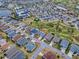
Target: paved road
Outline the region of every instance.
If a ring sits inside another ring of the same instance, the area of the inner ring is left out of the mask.
[[[48,45],[44,42],[41,42],[41,46],[37,49],[36,50],[32,56],[31,59],[36,59],[36,58],[40,52],[41,52],[43,48],[49,48],[53,51],[55,51],[59,54],[65,57],[65,59],[72,59],[70,58],[65,54],[63,53],[59,50]]]

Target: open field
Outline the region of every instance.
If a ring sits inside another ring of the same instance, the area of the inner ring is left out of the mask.
[[[72,43],[75,41],[73,40],[74,38],[74,36],[79,35],[79,32],[74,26],[68,25],[61,21],[53,21],[49,22],[45,21],[41,21],[35,22],[37,21],[32,21],[31,24],[28,24],[32,27],[37,28],[46,33],[51,33],[56,35],[62,38],[62,39],[66,39],[65,38],[71,42]],[[27,20],[23,21],[26,22]],[[26,23],[26,24],[27,24],[28,23]]]

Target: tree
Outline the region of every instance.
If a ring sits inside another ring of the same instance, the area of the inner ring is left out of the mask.
[[[35,18],[34,21],[37,22],[41,20],[39,18]]]

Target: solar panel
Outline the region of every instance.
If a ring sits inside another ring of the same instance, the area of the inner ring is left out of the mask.
[[[13,31],[9,33],[8,32],[8,36],[11,38],[13,38],[13,35],[14,37],[16,33],[17,32]]]
[[[33,29],[32,28],[31,33],[37,33],[39,31],[37,29]]]
[[[33,51],[35,49],[36,45],[33,43],[29,43],[26,45],[26,49],[29,51]]]
[[[22,53],[23,52],[14,47],[10,48],[9,51],[8,49],[6,53],[5,53],[7,58],[10,59],[24,59],[24,54]]]
[[[67,48],[69,43],[67,40],[62,40],[60,44],[63,48]]]
[[[14,59],[24,59],[24,55],[25,54],[21,53],[17,55]]]
[[[74,44],[72,44],[70,50],[71,52],[75,53],[77,50],[76,45]]]
[[[5,54],[8,56],[6,57],[10,57],[13,53],[17,51],[17,49],[13,47],[8,50],[7,51]]]
[[[43,32],[39,32],[39,35],[42,37],[46,36],[45,35],[45,33]]]
[[[15,59],[20,53],[21,55],[21,51],[19,50],[17,50],[15,54],[15,51],[14,53],[11,57],[10,59]]]
[[[29,42],[28,41],[26,38],[22,38],[20,39],[19,39],[16,43],[21,46]]]

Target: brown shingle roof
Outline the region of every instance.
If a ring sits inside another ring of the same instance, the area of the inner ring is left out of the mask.
[[[44,59],[56,59],[56,55],[50,51],[45,54],[43,56]]]
[[[8,26],[4,26],[0,29],[3,30],[5,30],[9,28]]]
[[[12,40],[16,42],[16,41],[22,37],[22,35],[18,34],[12,39]]]
[[[0,29],[2,29],[2,28],[5,24],[1,25],[0,24]]]
[[[0,47],[1,50],[3,51],[7,49],[8,49],[9,45],[7,42],[6,44]]]

